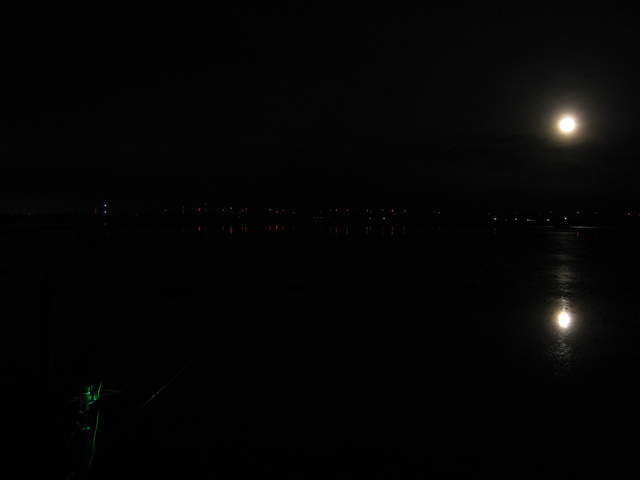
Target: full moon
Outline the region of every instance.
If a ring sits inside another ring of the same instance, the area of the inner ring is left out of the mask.
[[[577,124],[575,120],[572,116],[564,116],[559,120],[558,125],[559,130],[564,134],[570,134],[574,132],[577,128]]]

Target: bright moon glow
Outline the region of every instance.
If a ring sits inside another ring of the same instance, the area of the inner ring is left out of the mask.
[[[564,116],[566,117],[561,118],[558,124],[558,128],[562,133],[567,134],[574,132],[577,127],[576,121],[573,117],[569,116]]]
[[[570,326],[571,322],[571,317],[569,313],[565,311],[561,311],[558,315],[557,319],[559,327],[563,329],[567,329]]]

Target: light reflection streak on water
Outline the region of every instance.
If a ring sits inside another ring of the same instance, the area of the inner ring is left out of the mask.
[[[570,314],[565,310],[563,310],[558,314],[557,319],[558,327],[564,330],[568,329],[571,325],[571,323],[572,319]]]
[[[556,375],[561,376],[567,375],[571,372],[573,352],[572,348],[565,336],[560,334],[557,338],[552,348],[552,354],[555,362],[554,369]]]
[[[560,241],[564,251],[558,256],[559,264],[554,274],[556,282],[556,291],[558,295],[552,315],[554,334],[554,339],[550,349],[550,354],[553,360],[555,375],[564,376],[570,374],[573,365],[574,351],[571,339],[572,333],[576,327],[575,311],[570,300],[573,296],[576,278],[571,263],[573,258],[570,252],[573,242],[568,238],[564,238]]]
[[[566,296],[561,296],[558,302],[558,308],[555,309],[553,316],[553,323],[555,339],[552,344],[550,353],[554,363],[554,371],[556,375],[563,376],[567,375],[571,372],[573,361],[573,348],[571,342],[571,334],[574,327],[574,315],[570,307],[569,301]],[[561,290],[569,290],[570,285],[561,285]],[[559,278],[568,278],[563,276]]]

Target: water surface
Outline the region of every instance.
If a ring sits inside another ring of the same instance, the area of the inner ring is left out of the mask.
[[[127,472],[191,468],[226,475],[282,476],[292,472],[323,477],[337,471],[414,473],[419,471],[535,474],[596,472],[630,460],[631,446],[623,437],[638,426],[635,389],[639,330],[637,311],[638,234],[631,231],[595,229],[385,229],[359,227],[311,231],[282,226],[256,230],[203,227],[183,229],[107,229],[10,233],[3,236],[2,280],[7,324],[23,333],[37,330],[41,298],[49,296],[50,393],[63,399],[87,382],[101,380],[124,393],[106,414],[97,464],[105,479],[126,467]],[[132,422],[124,416],[184,367],[185,371]],[[19,371],[37,373],[34,357],[6,342]],[[562,311],[571,319],[558,322]]]

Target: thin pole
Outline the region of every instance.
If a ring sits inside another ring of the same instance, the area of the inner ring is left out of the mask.
[[[49,390],[49,367],[50,353],[49,330],[50,293],[49,282],[49,275],[45,270],[40,287],[40,373],[42,384],[41,394],[48,394]]]
[[[187,367],[188,366],[184,366],[181,370],[176,373],[170,380],[163,385],[148,399],[144,402],[140,408],[143,408],[153,400],[168,386],[177,378],[184,372]]]

